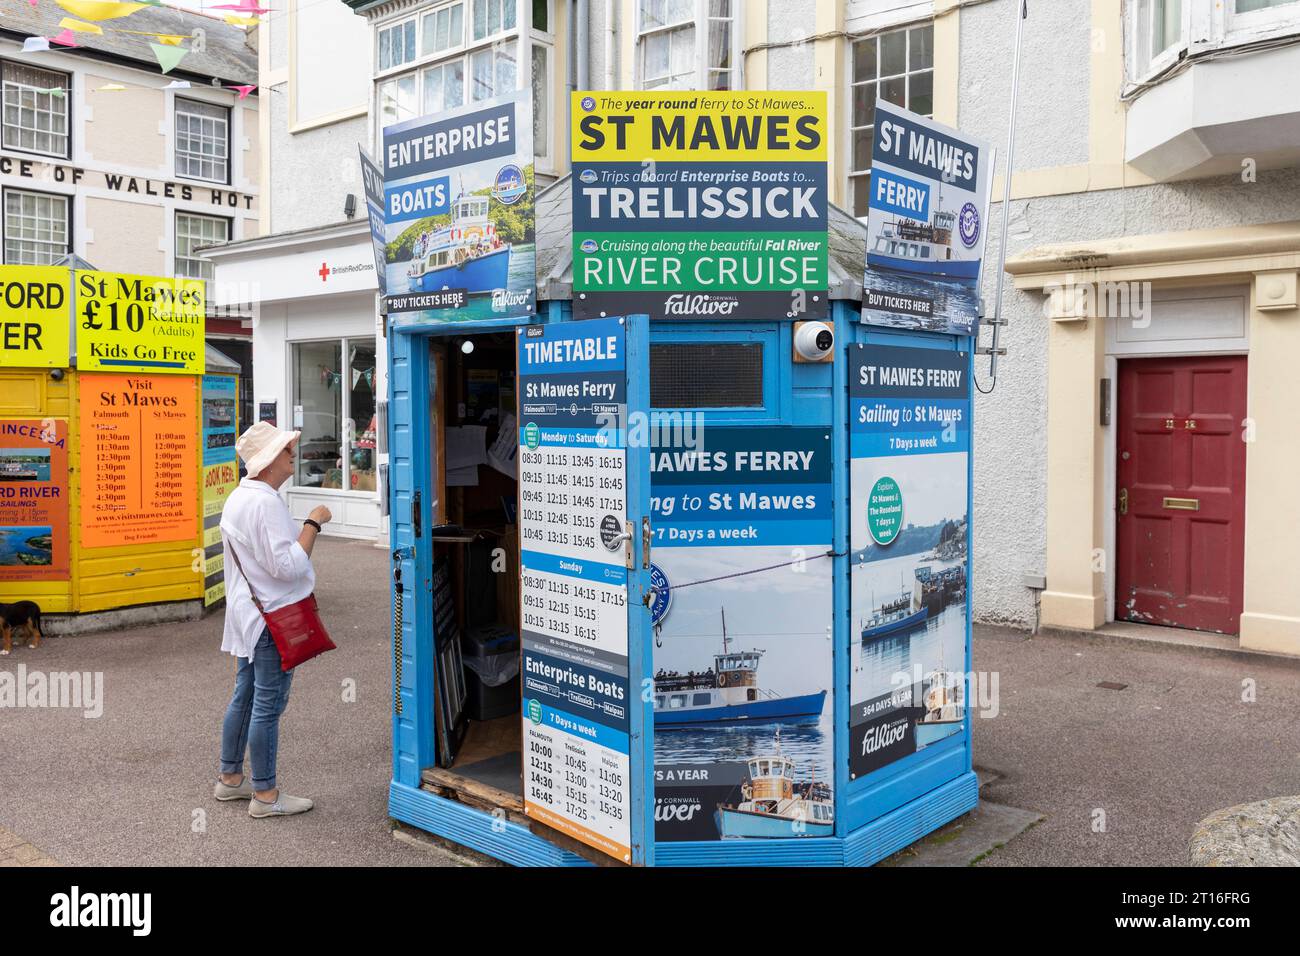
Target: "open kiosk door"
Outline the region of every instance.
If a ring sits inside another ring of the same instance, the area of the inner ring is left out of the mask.
[[[652,677],[649,614],[644,597],[649,565],[648,321],[644,315],[528,326],[518,330],[519,514],[521,561],[522,742],[525,814],[621,862],[641,865],[653,863],[653,718],[649,695],[641,693]]]

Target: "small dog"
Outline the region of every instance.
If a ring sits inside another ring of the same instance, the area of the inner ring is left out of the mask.
[[[0,657],[11,653],[13,629],[26,627],[30,640],[28,647],[37,648],[43,636],[41,629],[41,609],[34,601],[20,601],[12,604],[0,603],[0,635],[3,645],[0,649]]]

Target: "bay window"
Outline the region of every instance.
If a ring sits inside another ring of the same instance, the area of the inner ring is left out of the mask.
[[[736,0],[638,0],[637,47],[637,84],[640,89],[728,90],[741,88],[740,75],[739,28]]]
[[[1181,60],[1216,50],[1300,34],[1300,0],[1126,0],[1127,80],[1134,85],[1149,82]]]
[[[531,86],[537,99],[534,117],[535,135],[550,112],[544,97],[553,40],[550,36],[550,0],[531,0],[532,42],[526,48],[519,24],[521,12],[526,18],[530,9],[518,7],[523,0],[450,0],[411,16],[377,25],[378,56],[376,62],[377,137],[382,150],[382,128],[406,120],[447,111]],[[538,142],[548,139],[543,132]]]

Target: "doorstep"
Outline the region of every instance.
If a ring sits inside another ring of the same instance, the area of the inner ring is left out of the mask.
[[[1119,621],[1113,621],[1093,630],[1046,626],[1039,629],[1039,635],[1073,638],[1085,638],[1096,641],[1171,647],[1193,652],[1256,661],[1261,657],[1300,666],[1300,657],[1272,652],[1241,648],[1238,637],[1188,629]]]

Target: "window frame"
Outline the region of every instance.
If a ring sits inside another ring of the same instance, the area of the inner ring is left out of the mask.
[[[397,67],[391,68],[398,71],[410,67],[411,63],[418,63],[429,58],[438,58],[451,57],[464,50],[469,46],[468,36],[470,28],[470,0],[451,0],[451,2],[441,3],[419,13],[418,18],[416,43],[417,57],[409,63],[404,63]],[[425,52],[425,20],[429,17],[435,17],[443,11],[448,11],[456,5],[461,6],[461,34],[459,43],[453,44],[441,50],[429,52]]]
[[[215,263],[213,263],[214,275],[213,280],[208,279],[202,276],[181,275],[176,268],[177,260],[183,258],[195,261],[203,261],[201,257],[193,255],[182,257],[179,252],[179,241],[180,237],[179,220],[183,216],[199,219],[224,222],[226,226],[226,237],[225,242],[231,242],[234,236],[234,217],[201,213],[186,209],[177,208],[173,215],[173,236],[172,277],[192,279],[205,282],[205,287],[208,282],[215,280]]]
[[[234,155],[233,137],[234,110],[228,105],[190,97],[174,96],[172,107],[172,131],[173,139],[171,152],[173,173],[177,179],[209,184],[232,185]],[[181,172],[177,160],[180,152],[178,124],[182,104],[195,104],[225,111],[225,134],[226,152],[224,160],[225,172],[225,179],[210,179]]]
[[[0,263],[7,265],[17,265],[8,261],[7,252],[7,198],[10,192],[24,194],[59,198],[65,201],[66,219],[65,231],[67,238],[67,245],[64,255],[72,254],[75,249],[73,228],[75,220],[74,211],[75,194],[38,190],[5,185],[0,187]]]
[[[845,62],[847,95],[845,99],[845,128],[848,134],[844,181],[844,208],[852,214],[855,179],[861,179],[869,191],[871,166],[859,170],[854,164],[854,138],[859,130],[875,127],[874,116],[870,127],[854,125],[854,92],[857,87],[871,83],[877,87],[877,99],[879,99],[879,86],[883,81],[902,77],[905,82],[905,99],[911,104],[911,77],[929,72],[931,79],[931,111],[927,118],[933,118],[934,78],[938,71],[934,58],[934,18],[895,24],[849,38],[849,47]],[[906,57],[904,71],[900,74],[882,75],[880,69],[880,38],[900,32],[905,34]],[[868,40],[876,41],[876,76],[870,80],[856,81],[854,74],[854,46]],[[926,27],[930,29],[931,66],[911,71],[911,32]],[[864,215],[856,218],[863,223],[868,216]]]
[[[436,10],[436,7],[428,10],[415,13],[403,13],[377,24],[374,31],[374,60],[376,77],[394,73],[404,72],[421,61],[422,38],[421,33],[423,16]],[[404,60],[398,64],[380,68],[380,52],[381,34],[404,27],[409,23],[413,26],[414,36],[414,56],[409,60]]]
[[[711,21],[731,20],[730,56],[732,65],[729,70],[732,76],[730,91],[745,90],[743,43],[744,21],[746,4],[740,0],[731,0],[731,17],[710,17],[709,12],[709,0],[694,0],[694,18],[645,29],[641,0],[635,0],[635,24],[636,32],[633,43],[633,85],[635,90],[652,92],[677,89],[669,86],[646,87],[645,82],[644,57],[645,53],[644,41],[647,37],[670,34],[689,26],[694,27],[695,76],[694,85],[683,89],[699,92],[713,92],[708,83],[710,74],[717,71],[710,68],[708,62],[708,27]]]
[[[1197,0],[1182,0],[1180,35],[1175,42],[1153,57],[1145,70],[1138,72],[1138,65],[1141,61],[1140,34],[1138,27],[1138,18],[1143,0],[1129,0],[1126,15],[1126,28],[1128,32],[1126,51],[1129,63],[1134,71],[1130,82],[1141,83],[1161,74],[1188,52],[1193,19],[1192,12]],[[1148,37],[1154,14],[1155,0],[1147,0],[1149,14],[1148,21]]]
[[[0,148],[25,155],[71,160],[73,148],[73,74],[64,71],[51,69],[46,67],[8,57],[0,57],[0,100],[3,92],[3,67],[10,66],[39,70],[54,75],[64,77],[61,87],[65,92],[62,98],[65,108],[66,132],[66,150],[62,153],[31,150],[3,144],[3,108],[0,102]]]

